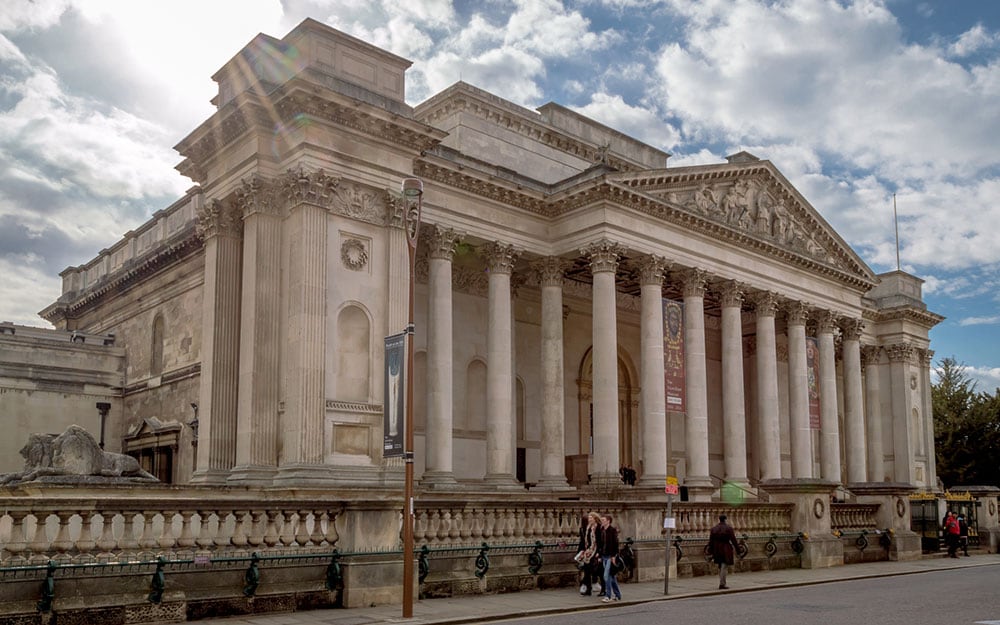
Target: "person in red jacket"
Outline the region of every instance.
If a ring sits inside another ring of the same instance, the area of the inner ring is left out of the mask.
[[[959,523],[953,512],[948,511],[944,520],[944,529],[945,539],[948,550],[948,556],[952,558],[957,558],[957,550],[959,545],[960,529]]]

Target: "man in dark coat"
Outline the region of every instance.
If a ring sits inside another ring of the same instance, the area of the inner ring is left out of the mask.
[[[713,560],[719,567],[719,589],[727,589],[726,580],[727,566],[734,564],[735,553],[738,546],[734,529],[726,523],[727,515],[720,515],[718,524],[710,530],[708,549]]]
[[[965,557],[969,557],[968,548],[968,525],[963,514],[959,514],[957,517],[957,521],[959,525],[959,545],[963,551]]]

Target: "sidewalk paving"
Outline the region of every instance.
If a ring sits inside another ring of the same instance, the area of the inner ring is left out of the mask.
[[[829,582],[912,574],[971,567],[1000,565],[1000,554],[978,554],[970,557],[957,559],[934,557],[905,562],[879,562],[847,565],[821,569],[790,569],[744,573],[728,573],[728,590],[719,590],[716,575],[669,580],[668,595],[664,595],[663,580],[622,584],[623,601],[604,604],[597,596],[581,597],[576,588],[564,588],[491,595],[475,595],[415,601],[412,618],[404,619],[400,605],[346,609],[329,609],[289,613],[276,613],[201,620],[202,624],[225,625],[365,625],[383,623],[444,624],[449,625],[597,609],[612,609],[619,606],[700,596],[817,584]]]

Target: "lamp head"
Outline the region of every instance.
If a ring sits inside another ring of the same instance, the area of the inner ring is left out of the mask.
[[[402,180],[401,186],[402,196],[409,198],[415,198],[420,197],[423,193],[423,185],[421,180],[414,178],[406,178]]]

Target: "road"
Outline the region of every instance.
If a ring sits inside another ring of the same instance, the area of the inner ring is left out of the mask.
[[[1000,625],[1000,567],[989,566],[951,570],[751,592],[732,592],[713,596],[648,603],[632,606],[614,606],[607,609],[551,616],[505,620],[500,623],[543,625],[596,625],[624,623],[628,625],[804,625],[970,625],[977,624]],[[730,587],[738,588],[738,574],[730,577]],[[623,584],[623,593],[627,593],[629,587]]]

